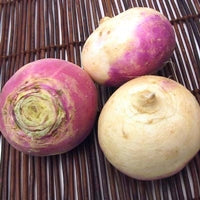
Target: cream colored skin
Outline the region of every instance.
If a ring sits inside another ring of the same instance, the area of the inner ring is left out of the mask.
[[[101,148],[108,160],[119,170],[129,176],[137,179],[146,180],[152,180],[167,177],[176,173],[186,165],[200,149],[200,107],[194,96],[184,87],[176,82],[163,77],[153,76],[145,76],[131,80],[120,87],[110,98],[105,105],[100,115],[98,125],[98,137]]]
[[[132,8],[112,18],[106,17],[101,20],[99,26],[90,36],[86,41],[82,51],[81,58],[83,67],[90,75],[94,80],[100,84],[103,84],[110,79],[109,75],[110,65],[119,58],[131,47],[129,45],[131,42],[132,46],[139,46],[140,40],[137,35],[134,38],[135,31],[137,30],[137,26],[145,19],[143,18],[153,15],[151,14],[156,14],[160,16],[165,20],[166,19],[162,14],[155,10],[148,8]],[[145,17],[144,16],[145,12]]]

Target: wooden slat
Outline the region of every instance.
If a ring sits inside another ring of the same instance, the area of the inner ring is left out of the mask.
[[[59,157],[57,156],[53,156],[53,167],[54,181],[55,195],[55,199],[61,199],[61,192],[60,181],[59,166]]]
[[[55,199],[54,183],[54,179],[53,166],[53,157],[49,157],[49,163],[48,167],[49,169],[48,171],[49,175],[48,173],[49,181],[49,193],[48,195],[49,199],[53,200],[54,199]]]
[[[34,167],[36,178],[35,176],[36,180],[36,192],[37,190],[36,194],[36,198],[39,200],[41,200],[42,194],[41,186],[42,188],[41,181],[41,158],[39,157],[35,157],[34,161],[35,165]]]
[[[145,185],[147,196],[149,200],[153,200],[153,191],[152,182],[150,181],[146,182],[145,181]]]
[[[71,0],[68,1],[68,7],[67,5],[68,9],[67,11],[68,13],[68,17],[69,29],[70,29],[69,33],[69,37],[70,51],[70,56],[69,60],[74,63],[75,61],[74,52],[73,43],[74,39],[74,35],[73,20],[73,16],[72,5],[73,1]]]
[[[33,27],[29,25],[30,26],[27,26],[27,27],[26,38],[26,47],[27,53],[25,59],[25,63],[29,63],[30,62],[30,58],[31,42],[31,27]],[[27,5],[27,18],[26,22],[27,21],[27,25],[28,25],[29,24],[31,24],[31,16],[32,8],[31,10],[32,3],[31,5],[31,0],[28,0]]]
[[[66,23],[64,19],[64,11],[63,4],[62,0],[59,0],[59,5],[60,5],[59,9],[60,13],[60,19],[61,27],[64,27],[60,30],[61,34],[61,39],[60,43],[62,44],[65,43],[65,39],[63,39],[67,36],[65,36],[65,32],[64,25],[65,27],[64,23]],[[66,55],[65,57],[65,50],[64,46],[61,50],[62,53],[60,54],[62,54],[61,59],[65,59]]]
[[[179,198],[180,199],[184,199],[183,189],[181,183],[180,174],[176,174],[178,175],[175,175],[175,180],[178,194]]]
[[[7,167],[9,163],[9,146],[7,142],[6,142],[4,138],[2,138],[2,147],[4,147],[4,149],[2,151],[4,155],[2,157],[2,161],[3,163],[1,165],[1,183],[0,187],[1,185],[0,196],[3,200],[4,199],[8,198],[8,187],[7,189],[8,181],[8,167]]]
[[[67,180],[68,184],[68,189],[69,187],[68,191],[69,191],[68,195],[68,199],[75,199],[75,191],[74,186],[75,184],[74,181],[75,183],[74,178],[74,174],[73,159],[73,153],[72,153],[68,155],[68,159],[67,161],[69,165],[68,182]]]
[[[38,10],[40,14],[39,16],[40,16],[38,23],[40,24],[40,43],[39,48],[41,49],[40,56],[41,59],[45,57],[45,49],[44,51],[45,43],[45,34],[44,19],[44,1],[40,1],[38,2],[39,10]]]
[[[90,138],[90,142],[89,155],[88,160],[91,164],[91,169],[90,167],[91,171],[90,172],[92,176],[93,187],[90,189],[93,189],[94,193],[93,194],[93,198],[98,200],[102,199],[101,196],[100,189],[100,185],[98,173],[97,158],[95,152],[94,139],[93,137]]]
[[[62,165],[63,179],[63,191],[64,189],[63,194],[63,198],[66,199],[67,199],[68,195],[68,187],[69,183],[66,181],[68,180],[67,177],[68,173],[67,168],[66,156],[67,155],[63,154],[61,156],[62,161]]]
[[[31,25],[27,25],[30,26],[31,26],[31,46],[30,44],[31,49],[29,50],[31,50],[30,57],[30,61],[34,61],[35,59],[35,53],[37,52],[34,52],[35,46],[35,20],[36,22],[35,17],[36,17],[35,10],[35,5],[36,1],[34,0],[30,0],[31,2]]]
[[[82,147],[79,152],[78,155],[79,160],[80,164],[80,166],[79,166],[81,170],[80,169],[81,177],[81,182],[80,182],[82,186],[81,189],[82,187],[82,199],[89,199],[88,186],[90,186],[90,182],[89,181],[91,180],[88,180],[87,173],[86,164],[87,160],[86,162],[85,151],[83,144],[81,147]]]
[[[192,179],[194,192],[194,196],[200,196],[200,188],[199,190],[200,186],[200,181],[198,181],[198,175],[197,177],[196,167],[194,161],[195,160],[192,160],[189,165],[191,172]]]
[[[194,159],[196,166],[198,176],[197,174],[197,176],[200,183],[200,152],[195,156],[195,161]]]
[[[55,43],[53,44],[59,45],[60,43],[60,36],[59,38],[60,34],[59,24],[58,15],[58,3],[57,5],[58,1],[56,0],[53,1],[54,5],[54,11],[55,25]],[[60,52],[58,48],[56,48],[56,58],[60,58]]]
[[[45,42],[46,46],[50,46],[50,37],[49,22],[49,5],[48,1],[49,0],[45,1],[45,7],[44,11],[45,15],[45,31],[46,35],[45,38]],[[50,56],[50,52],[51,48],[49,48],[46,50],[47,58],[51,57]]]
[[[73,1],[72,4],[73,21],[73,26],[72,24],[74,31],[74,40],[72,41],[75,41],[75,47],[74,45],[75,51],[75,55],[76,59],[75,60],[75,64],[79,65],[79,67],[81,63],[80,58],[81,60],[80,55],[80,49],[78,45],[77,46],[79,39],[79,32],[78,27],[80,27],[78,21],[76,6],[76,1]]]
[[[48,12],[49,14],[48,19],[49,17],[49,21],[50,31],[51,29],[50,34],[50,47],[51,45],[50,57],[54,58],[55,56],[54,48],[53,47],[55,43],[54,41],[55,35],[55,27],[54,29],[55,25],[55,21],[53,15],[53,7],[52,9],[53,0],[52,2],[51,0],[47,2],[49,7],[47,8],[49,8]]]
[[[47,159],[44,157],[42,157],[41,160],[41,184],[42,198],[41,196],[42,200],[47,200],[48,198],[47,182]]]
[[[18,3],[17,1],[16,4],[16,9],[17,25],[17,29],[16,29],[18,37],[17,35],[17,42],[16,40],[17,46],[16,48],[17,54],[15,62],[15,65],[14,72],[20,68],[21,67],[20,64],[20,54],[22,46],[21,46],[23,42],[21,41],[23,41],[22,26],[23,20],[22,20],[25,16],[22,15],[24,14],[23,11],[22,2]]]
[[[92,163],[90,155],[90,150],[89,143],[90,145],[89,141],[90,142],[89,138],[88,138],[86,143],[84,145],[84,149],[86,165],[87,169],[86,167],[87,184],[88,188],[86,192],[85,190],[84,194],[88,195],[91,198],[89,199],[94,199],[95,195],[96,191],[95,193],[94,187],[95,189],[94,184],[94,177],[92,171],[93,173],[92,168]]]
[[[99,170],[98,173],[100,181],[100,184],[102,184],[102,187],[100,187],[101,194],[102,196],[101,198],[105,199],[109,199],[108,189],[107,184],[106,174],[105,159],[102,152],[99,147],[99,145],[97,141],[97,134],[95,131],[95,135],[93,132],[94,136],[94,139],[96,155],[98,157],[98,161],[97,162],[99,166]],[[111,177],[113,175],[112,173]]]
[[[160,200],[161,198],[160,183],[160,181],[154,181],[153,184],[154,184],[155,192],[156,199],[159,199]]]
[[[15,171],[16,176],[15,183],[15,188],[16,186],[15,192],[15,196],[16,200],[20,200],[22,195],[21,192],[21,179],[20,181],[21,177],[21,153],[17,151],[16,152],[16,156]]]
[[[74,178],[76,179],[76,185],[77,195],[77,199],[83,199],[82,190],[82,185],[81,181],[82,183],[81,179],[80,166],[79,160],[78,153],[77,151],[74,151],[74,164],[76,175]]]
[[[34,185],[35,181],[35,177],[34,162],[34,157],[29,157],[29,167],[30,165],[29,170],[29,185],[28,183],[29,190],[28,197],[30,200],[34,200],[35,198],[35,183]]]

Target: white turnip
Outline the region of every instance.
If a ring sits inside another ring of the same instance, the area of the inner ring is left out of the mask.
[[[158,179],[170,176],[181,170],[194,156],[200,150],[200,108],[198,103],[194,96],[184,87],[176,82],[166,78],[157,76],[152,76],[148,75],[133,79],[120,87],[109,99],[103,108],[99,118],[98,127],[98,137],[101,148],[108,160],[113,165],[119,170],[129,176],[137,179],[148,180]]]

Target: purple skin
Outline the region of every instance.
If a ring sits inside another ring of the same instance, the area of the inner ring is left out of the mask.
[[[88,74],[79,67],[69,62],[56,59],[43,59],[30,63],[16,72],[5,85],[0,96],[0,130],[9,143],[18,150],[33,155],[42,156],[58,154],[69,151],[82,142],[89,134],[93,126],[97,110],[97,91],[94,84]],[[50,84],[50,88],[48,84],[41,84],[41,88],[45,89],[54,96],[56,91],[67,92],[58,95],[63,108],[66,113],[61,125],[59,128],[49,135],[43,136],[38,139],[32,139],[21,130],[19,128],[15,133],[14,129],[9,130],[7,127],[11,127],[15,121],[14,117],[12,115],[13,110],[11,106],[9,108],[8,114],[11,115],[9,121],[10,125],[4,122],[4,117],[5,111],[3,108],[7,101],[10,94],[14,97],[16,96],[16,90],[18,90],[20,86],[24,85],[26,81],[44,79],[45,78],[52,80]],[[11,134],[15,134],[15,138]]]
[[[122,56],[111,64],[109,72],[109,80],[105,82],[105,85],[109,85],[118,86],[133,78],[143,75],[150,74],[156,71],[162,67],[164,62],[168,60],[171,56],[176,44],[174,32],[170,23],[165,19],[164,19],[158,15],[155,15],[146,17],[142,23],[138,25],[133,34],[133,45],[131,42],[129,46]],[[134,38],[140,39],[137,46],[134,42]]]

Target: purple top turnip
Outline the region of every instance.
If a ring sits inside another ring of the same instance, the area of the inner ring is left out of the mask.
[[[53,59],[43,59],[28,64],[17,71],[8,81],[3,88],[0,97],[0,130],[9,143],[18,150],[33,155],[51,155],[69,151],[70,150],[82,142],[88,135],[93,125],[95,119],[97,108],[97,92],[94,83],[86,72],[82,69],[74,64],[63,60]]]
[[[175,47],[175,35],[172,26],[167,18],[157,11],[149,8],[132,8],[112,18],[106,17],[102,19],[99,26],[89,37],[86,42],[82,51],[82,63],[83,67],[97,83],[112,86],[118,86],[131,79],[139,76],[153,73],[162,67],[165,61],[169,59]]]

